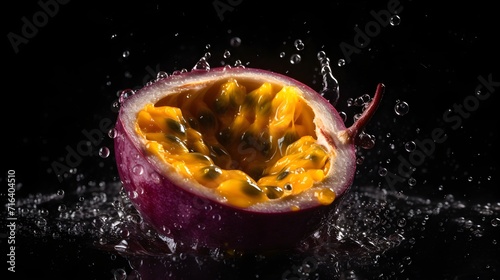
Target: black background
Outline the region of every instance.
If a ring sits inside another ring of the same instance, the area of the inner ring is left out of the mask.
[[[210,65],[221,66],[220,60],[232,65],[239,58],[248,67],[262,68],[286,74],[318,90],[322,88],[316,52],[323,50],[331,60],[334,74],[340,84],[341,97],[338,108],[352,115],[354,108],[346,106],[347,98],[373,93],[378,82],[383,82],[387,87],[383,102],[367,131],[377,137],[375,149],[359,151],[365,158],[357,178],[357,184],[388,185],[377,173],[379,166],[397,174],[398,160],[406,141],[429,138],[434,128],[444,128],[448,137],[412,175],[417,181],[417,187],[410,188],[405,182],[392,187],[404,192],[439,200],[448,193],[471,203],[498,203],[498,121],[496,117],[499,87],[463,120],[459,129],[443,119],[443,113],[473,96],[480,76],[500,82],[497,12],[492,5],[480,0],[469,3],[437,4],[431,1],[401,1],[400,25],[383,27],[358,54],[352,54],[350,63],[338,68],[337,60],[344,57],[339,45],[343,42],[354,46],[355,24],[362,28],[374,20],[370,12],[386,9],[388,1],[335,1],[320,3],[315,1],[279,2],[232,1],[235,7],[219,16],[211,0],[198,3],[190,1],[109,1],[105,2],[72,0],[60,7],[16,53],[7,35],[12,32],[21,35],[24,17],[31,21],[41,7],[36,1],[10,2],[2,7],[3,60],[2,133],[4,151],[1,158],[2,188],[7,188],[4,176],[9,169],[16,170],[16,180],[23,184],[17,195],[21,197],[33,193],[70,189],[73,185],[60,183],[50,164],[62,160],[67,153],[66,147],[76,147],[85,137],[82,131],[96,129],[102,119],[115,120],[116,116],[111,107],[120,90],[139,87],[152,76],[150,71],[190,69],[205,52],[211,52]],[[418,280],[422,276],[438,279],[465,279],[491,279],[500,273],[485,266],[498,264],[499,248],[486,237],[475,243],[464,237],[463,244],[453,241],[445,234],[428,233],[427,244],[413,249],[414,260],[405,277]],[[53,248],[50,240],[41,245],[29,238],[18,256],[18,269],[38,271],[57,279],[112,279],[111,270],[121,266],[120,259],[111,262],[108,255],[79,248],[72,244]],[[78,167],[89,177],[107,181],[118,180],[111,153],[110,158],[86,157]],[[410,106],[410,112],[402,117],[394,113],[395,100],[405,100]],[[292,53],[302,54],[302,61],[294,65],[288,61]],[[305,43],[305,50],[298,51],[292,46],[297,38]],[[229,40],[234,37],[241,37],[241,47],[232,47]],[[98,146],[112,147],[111,139],[105,138]],[[223,59],[222,54],[227,48],[232,54],[229,59]],[[281,52],[287,53],[285,58],[278,57]],[[439,185],[444,186],[445,192],[438,190]],[[2,256],[6,250],[2,241]],[[445,261],[451,257],[458,262]],[[402,257],[396,251],[394,258]],[[378,274],[367,277],[373,280]]]

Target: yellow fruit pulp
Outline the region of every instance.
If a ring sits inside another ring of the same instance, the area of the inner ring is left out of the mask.
[[[328,152],[326,148],[317,143],[314,122],[314,113],[301,96],[298,88],[290,86],[280,86],[266,82],[257,85],[253,83],[245,84],[232,78],[205,89],[196,91],[188,90],[166,96],[155,104],[148,104],[137,114],[136,132],[146,140],[146,150],[174,168],[178,174],[194,180],[205,187],[212,189],[226,199],[229,204],[244,208],[261,202],[292,197],[312,188],[314,184],[324,179],[330,167],[329,159],[333,152]],[[313,194],[321,204],[328,205],[335,199],[335,193],[327,188],[322,188]]]

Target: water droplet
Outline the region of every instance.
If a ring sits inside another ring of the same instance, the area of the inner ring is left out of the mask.
[[[208,71],[210,70],[210,66],[206,59],[206,57],[202,57],[196,64],[192,69],[194,71]]]
[[[371,149],[374,147],[375,143],[375,138],[373,135],[363,132],[359,134],[356,140],[357,145],[362,148],[365,149]]]
[[[129,57],[130,53],[127,49],[126,52],[125,50],[122,54],[122,57],[126,58]]]
[[[321,61],[326,58],[326,53],[323,51],[319,51],[317,54],[317,58],[320,62]]]
[[[303,50],[305,46],[301,39],[298,39],[294,41],[294,45],[297,50],[299,51]]]
[[[59,196],[63,197],[65,193],[65,191],[61,189],[57,190],[56,194]]]
[[[337,65],[340,67],[344,66],[346,62],[345,63],[345,59],[339,59]]]
[[[110,154],[110,149],[107,147],[101,147],[99,150],[99,156],[102,158],[107,158]]]
[[[111,106],[112,113],[113,112],[118,112],[120,108],[120,104],[119,101],[114,101]]]
[[[406,224],[406,220],[405,218],[401,218],[397,221],[397,225],[400,227],[404,227]]]
[[[47,226],[47,220],[45,219],[40,217],[40,219],[39,217],[36,221],[36,225],[41,228]]]
[[[411,141],[407,142],[405,144],[405,150],[408,152],[413,152],[411,151],[415,150],[416,146],[415,142]]]
[[[39,209],[38,213],[42,216],[48,216],[49,212],[47,209],[43,208]]]
[[[234,64],[235,67],[240,68],[244,68],[246,67],[242,64],[241,60],[236,60]]]
[[[129,197],[133,199],[137,198],[138,197],[138,193],[136,191],[132,191],[134,192],[129,193]]]
[[[364,164],[363,163],[365,158],[363,157],[365,156],[359,156],[358,158],[357,156],[356,163],[358,165]]]
[[[473,180],[473,177],[471,176],[470,176],[466,179],[470,182],[474,181]]]
[[[380,171],[378,172],[381,177],[382,175],[382,177],[387,175],[388,172],[386,168],[382,167],[378,170]]]
[[[136,175],[142,175],[144,173],[144,169],[142,165],[135,165],[132,170],[132,172]]]
[[[212,48],[211,47],[211,45],[210,44],[206,44],[205,48],[208,49]]]
[[[416,179],[412,177],[413,178],[409,178],[408,181],[408,185],[413,186],[417,185],[416,184]]]
[[[323,87],[320,93],[323,96],[328,99],[330,103],[334,106],[335,106],[338,100],[339,96],[339,87],[338,82],[331,72],[331,68],[328,64],[324,64],[321,68],[322,80],[322,85]]]
[[[64,204],[62,204],[58,206],[58,211],[61,212],[65,212],[67,208],[68,207]]]
[[[108,137],[112,139],[114,139],[117,135],[117,133],[115,129],[113,128],[111,128],[108,132]]]
[[[126,280],[127,278],[127,274],[125,270],[120,268],[121,269],[116,269],[113,275],[114,275],[114,280]]]
[[[301,61],[301,56],[298,54],[292,54],[290,58],[290,63],[295,65],[296,64],[300,63]]]
[[[339,112],[338,112],[344,123],[345,121],[346,123],[347,118],[347,114],[345,112],[341,111]]]
[[[221,216],[218,214],[214,214],[212,217],[212,219],[216,221],[220,221],[221,220]]]
[[[223,54],[223,57],[226,59],[230,57],[231,55],[230,51],[226,50],[225,50]]]
[[[160,183],[161,179],[159,174],[155,172],[153,172],[152,174],[151,172],[151,176],[150,174],[152,180],[154,181],[152,182],[158,183],[156,184]]]
[[[164,71],[159,71],[157,74],[157,80],[161,79],[166,78],[168,77],[168,73]]]
[[[494,227],[496,227],[500,225],[500,218],[495,218],[491,220],[491,225]]]
[[[230,46],[235,47],[239,47],[241,44],[241,39],[238,37],[232,37],[230,40]]]
[[[390,25],[393,26],[398,26],[400,24],[401,20],[399,15],[393,15],[390,19]]]
[[[404,101],[398,101],[394,107],[394,110],[396,114],[401,116],[406,115],[409,111],[409,104]]]
[[[124,90],[120,93],[119,100],[120,103],[123,103],[124,101],[135,93],[135,91],[131,89],[126,89]]]
[[[286,55],[286,53],[284,52],[280,52],[279,56],[280,58],[284,58]]]
[[[353,105],[356,106],[361,107],[367,105],[371,100],[371,99],[370,95],[366,94],[363,95],[358,97],[354,99],[354,101]]]

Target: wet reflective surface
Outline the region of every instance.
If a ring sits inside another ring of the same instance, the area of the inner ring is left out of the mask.
[[[2,225],[1,247],[6,279],[20,279],[33,273],[41,278],[64,279],[497,279],[500,275],[500,197],[498,193],[498,121],[493,118],[500,88],[499,56],[492,41],[494,31],[490,8],[475,6],[438,7],[431,3],[398,2],[389,9],[388,2],[312,4],[306,8],[284,3],[279,13],[245,1],[214,1],[196,9],[184,3],[177,8],[158,2],[132,5],[108,5],[71,2],[49,6],[37,4],[12,6],[7,28],[7,65],[9,90],[4,94],[3,113],[5,148],[1,163]],[[223,65],[254,67],[273,70],[296,78],[325,95],[346,115],[345,124],[351,124],[378,81],[387,86],[383,102],[366,131],[367,147],[358,149],[358,169],[355,182],[322,228],[291,251],[262,255],[241,255],[214,249],[187,248],[175,241],[159,235],[143,221],[123,191],[114,164],[113,129],[120,94],[126,89],[136,89],[162,74]],[[339,86],[340,97],[322,83],[326,80],[335,85],[322,68],[327,61]],[[385,11],[400,10],[386,20]],[[14,263],[16,272],[8,271]]]

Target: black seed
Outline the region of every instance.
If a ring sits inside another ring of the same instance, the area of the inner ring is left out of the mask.
[[[263,190],[258,186],[252,183],[245,181],[244,181],[242,186],[241,187],[242,191],[246,194],[253,197],[261,195],[263,192]]]
[[[251,178],[257,181],[262,177],[263,172],[265,168],[264,166],[254,166],[245,172],[251,177]]]
[[[261,140],[258,147],[257,148],[261,151],[262,155],[267,156],[268,156],[271,150],[271,143],[269,141],[262,139]]]
[[[316,162],[318,161],[320,157],[318,155],[314,154],[310,154],[306,156],[305,157],[306,160],[311,160],[312,162]]]
[[[201,169],[201,170],[203,173],[205,178],[213,180],[220,176],[222,174],[222,170],[218,167],[213,165],[211,165]]]
[[[243,106],[244,105],[246,107],[251,107],[249,108],[255,107],[256,103],[256,99],[253,97],[255,96],[253,96],[249,94],[250,95],[246,95],[244,102]]]
[[[267,100],[260,104],[260,105],[258,109],[258,114],[260,114],[262,116],[268,116],[271,111],[271,101],[269,100]]]
[[[219,132],[217,139],[221,144],[225,145],[230,144],[230,142],[232,135],[231,129],[228,127]]]
[[[290,172],[288,171],[282,171],[279,175],[278,173],[277,180],[282,180],[288,176]]]
[[[241,141],[244,142],[250,146],[253,146],[253,142],[254,144],[256,140],[254,139],[256,138],[254,134],[252,132],[248,131],[245,131],[241,137]]]
[[[284,193],[283,189],[277,186],[266,186],[266,194],[269,199],[275,199],[280,198],[283,194]]]
[[[212,130],[215,128],[216,124],[216,119],[213,113],[209,111],[206,111],[199,116],[199,122],[202,128]]]
[[[299,139],[299,138],[296,132],[287,132],[283,137],[282,145],[284,145],[286,147]]]
[[[291,184],[289,183],[288,183],[284,185],[284,189],[288,191],[291,191],[293,189]]]
[[[227,151],[223,148],[218,146],[212,146],[212,150],[215,154],[217,156],[223,156],[228,155]]]
[[[211,163],[211,161],[209,157],[201,153],[196,152],[193,152],[189,154],[193,156],[199,161],[202,162]]]
[[[178,137],[172,134],[167,134],[165,138],[171,142],[178,144],[183,144],[182,140]]]
[[[186,129],[184,125],[173,119],[168,118],[167,121],[167,125],[170,130],[175,133],[184,136],[186,133]]]
[[[220,115],[220,114],[224,114],[227,111],[229,104],[228,100],[223,98],[216,98],[214,102],[214,108],[216,113]]]
[[[196,130],[197,130],[199,126],[197,120],[195,118],[191,117],[189,117],[187,121],[190,127]]]

